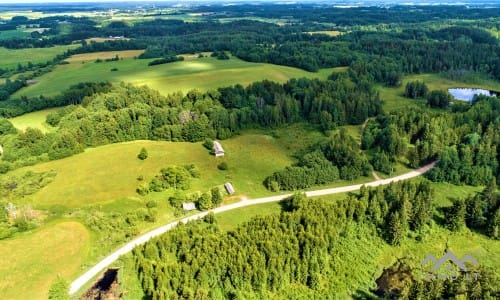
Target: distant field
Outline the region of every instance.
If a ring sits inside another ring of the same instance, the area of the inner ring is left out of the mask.
[[[53,128],[45,122],[46,120],[46,116],[50,113],[59,109],[60,108],[51,108],[47,109],[30,113],[25,114],[20,116],[9,119],[10,122],[18,129],[23,131],[28,127],[40,129],[42,132],[48,132]]]
[[[334,30],[330,30],[332,31],[317,31],[307,32],[305,33],[314,34],[324,34],[333,37],[338,36],[342,34],[342,32]]]
[[[89,234],[83,225],[77,222],[71,222],[67,221],[16,237],[16,239],[0,241],[0,272],[1,276],[0,285],[0,299],[17,299],[21,300],[28,299],[47,299],[47,293],[53,281],[57,278],[58,274],[69,281],[78,271],[89,244]]]
[[[138,56],[144,52],[144,50],[128,50],[124,51],[109,51],[105,52],[87,53],[74,55],[65,60],[71,63],[78,62],[94,61],[98,59],[104,60],[114,58],[118,55],[120,59],[129,58],[133,58]]]
[[[93,38],[89,38],[85,40],[88,42],[92,42],[101,43],[107,41],[114,41],[118,39],[114,38],[105,38],[99,37],[95,37]],[[127,38],[126,38],[122,38],[122,40],[131,40]]]
[[[209,154],[207,150],[199,143],[180,143],[145,141],[139,141],[115,144],[89,149],[84,153],[67,158],[21,169],[15,172],[23,172],[27,170],[41,171],[46,170],[55,170],[57,175],[51,184],[33,195],[34,202],[38,205],[63,205],[69,207],[77,207],[95,203],[111,201],[120,197],[137,196],[135,190],[139,183],[136,178],[141,174],[148,182],[164,167],[171,165],[183,165],[193,163],[199,168],[201,175],[200,179],[193,179],[191,191],[205,191],[214,186],[220,185],[228,181],[232,182],[238,194],[244,194],[252,197],[271,194],[262,184],[264,179],[273,172],[290,164],[291,160],[272,137],[261,135],[244,135],[221,142],[226,152],[226,156],[217,158]],[[143,146],[149,151],[149,158],[142,162],[136,157]],[[218,170],[217,165],[223,161],[227,162],[230,170],[222,171]]]
[[[0,31],[0,40],[9,40],[18,38],[22,38],[30,36],[30,33],[26,31],[22,30],[8,30],[4,31]]]
[[[8,49],[0,47],[0,68],[16,68],[18,64],[24,65],[29,62],[36,63],[45,62],[53,59],[57,54],[63,54],[66,50],[71,49],[78,47],[77,45],[71,45],[67,46],[58,46],[47,48],[14,49]]]
[[[66,89],[70,86],[80,82],[91,81],[129,82],[135,85],[147,85],[165,94],[172,93],[178,91],[186,92],[195,88],[202,90],[206,90],[239,83],[245,85],[255,81],[266,79],[282,82],[294,77],[325,78],[335,69],[323,69],[316,74],[295,68],[262,63],[250,63],[234,58],[227,60],[220,60],[206,57],[204,58],[147,67],[149,60],[144,60],[128,58],[115,62],[105,62],[101,63],[74,61],[69,64],[57,66],[55,70],[38,78],[39,83],[26,87],[14,95],[23,96],[53,95]],[[91,54],[94,58],[100,54]],[[121,57],[120,52],[113,52]],[[111,71],[114,67],[118,71]]]
[[[476,83],[467,83],[451,80],[443,77],[438,74],[419,74],[415,75],[405,76],[401,86],[397,88],[389,88],[379,85],[377,89],[380,91],[381,96],[384,101],[384,108],[389,111],[397,109],[416,107],[425,103],[425,100],[413,100],[404,97],[404,93],[405,87],[408,82],[417,80],[423,82],[428,86],[429,90],[444,90],[449,88],[460,87],[482,88],[491,90],[500,91],[500,82],[492,80],[481,80]]]

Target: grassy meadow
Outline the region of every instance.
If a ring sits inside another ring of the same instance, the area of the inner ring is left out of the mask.
[[[29,62],[35,63],[39,63],[46,62],[53,59],[57,54],[62,54],[69,49],[73,49],[77,47],[77,45],[70,45],[66,46],[56,46],[48,48],[38,48],[16,49],[7,49],[0,46],[0,68],[5,69],[11,69],[16,68],[18,64],[25,65]]]
[[[79,271],[83,259],[86,255],[89,245],[89,234],[87,230],[81,223],[70,221],[64,221],[18,236],[14,239],[0,241],[0,274],[2,274],[0,282],[0,299],[47,299],[49,288],[58,275],[69,281]]]
[[[171,165],[195,164],[199,169],[201,174],[200,179],[192,179],[191,191],[205,191],[214,186],[220,185],[228,181],[232,182],[238,194],[245,194],[250,197],[271,194],[265,188],[262,183],[265,178],[273,172],[290,164],[291,160],[281,149],[273,137],[262,135],[243,135],[222,142],[227,156],[217,158],[212,155],[199,143],[180,143],[145,141],[138,141],[108,145],[96,148],[91,148],[78,155],[17,170],[15,172],[56,170],[57,175],[51,184],[38,192],[33,196],[33,200],[36,205],[45,206],[60,205],[74,208],[91,204],[107,202],[122,197],[137,196],[135,189],[140,183],[137,179],[140,175],[144,176],[144,181],[149,182],[164,167]],[[143,146],[148,150],[149,158],[143,161],[137,159],[137,155]],[[223,161],[227,162],[229,169],[225,171],[218,170],[217,165]]]
[[[206,90],[224,86],[238,84],[247,85],[255,81],[266,79],[283,82],[291,78],[304,77],[316,77],[325,79],[335,69],[326,69],[313,73],[294,68],[262,63],[249,63],[233,57],[229,60],[218,60],[214,58],[207,57],[153,66],[147,66],[151,60],[134,59],[140,52],[124,51],[113,52],[85,54],[72,57],[68,59],[69,64],[57,66],[55,70],[35,79],[40,82],[22,89],[13,96],[26,96],[30,97],[42,95],[48,96],[56,94],[79,82],[94,81],[127,82],[136,85],[146,85],[163,93],[167,94],[179,91],[186,92],[192,89]],[[96,59],[108,56],[113,57],[117,54],[125,59],[113,62],[94,63]]]
[[[40,129],[41,131],[45,133],[54,129],[46,123],[46,118],[49,113],[53,112],[58,110],[60,108],[49,108],[51,109],[46,109],[25,114],[17,117],[11,118],[8,120],[19,130],[23,131],[28,127]]]

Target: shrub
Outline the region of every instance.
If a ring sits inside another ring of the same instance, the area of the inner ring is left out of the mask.
[[[217,166],[219,170],[227,170],[228,168],[228,164],[225,162],[220,162],[222,163],[218,164],[218,166]]]
[[[154,200],[150,200],[146,203],[146,207],[148,208],[152,208],[157,207],[157,202]]]
[[[144,159],[148,158],[148,154],[147,150],[143,147],[140,151],[140,152],[137,157],[141,160],[146,160]]]
[[[149,186],[146,184],[144,184],[137,187],[136,191],[138,194],[143,196],[149,193]]]

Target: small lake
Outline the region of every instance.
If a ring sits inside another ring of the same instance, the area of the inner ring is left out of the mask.
[[[451,88],[447,91],[457,100],[471,102],[475,94],[476,95],[496,96],[500,96],[498,92],[483,89],[471,88]]]

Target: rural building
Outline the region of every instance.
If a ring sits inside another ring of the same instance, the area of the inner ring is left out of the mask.
[[[224,184],[224,186],[229,195],[231,195],[235,193],[235,191],[231,183],[228,182]]]
[[[215,141],[213,143],[213,147],[215,154],[216,157],[220,156],[224,156],[224,150],[219,142]]]
[[[188,211],[195,210],[196,208],[196,206],[194,202],[189,202],[187,203],[183,203],[182,205],[183,209]]]

